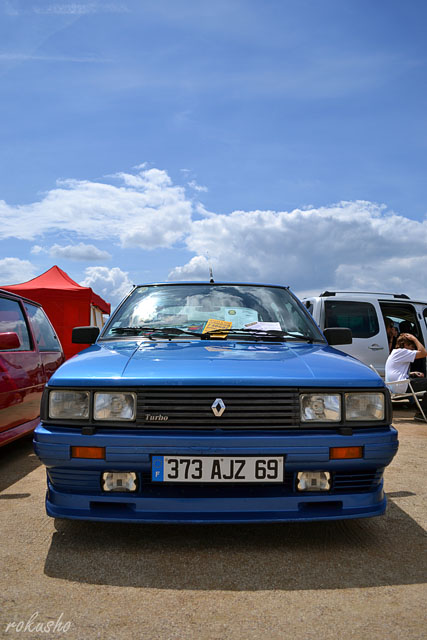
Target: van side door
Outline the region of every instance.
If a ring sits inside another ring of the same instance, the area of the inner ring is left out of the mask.
[[[379,300],[380,306],[384,318],[388,318],[393,324],[398,335],[402,333],[408,333],[413,335],[420,340],[421,343],[426,344],[425,337],[425,331],[423,332],[425,325],[425,321],[422,315],[423,309],[421,303],[402,300],[386,301],[388,300]],[[410,367],[410,371],[420,371],[425,377],[426,371],[426,360],[423,358],[415,361]]]
[[[349,300],[343,300],[329,299],[324,301],[324,316],[322,324],[323,328],[340,327],[346,327],[352,330],[353,341],[351,345],[344,345],[336,348],[360,360],[368,365],[373,365],[380,375],[384,375],[386,360],[389,354],[388,341],[384,322],[378,301],[353,298]]]

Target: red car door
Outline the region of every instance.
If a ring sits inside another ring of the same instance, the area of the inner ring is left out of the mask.
[[[41,307],[31,303],[25,302],[24,306],[28,316],[35,342],[39,351],[44,372],[44,381],[47,382],[51,376],[65,359],[60,342],[45,312]]]
[[[16,430],[13,437],[20,435],[36,425],[27,424],[38,419],[40,408],[40,401],[44,383],[44,374],[40,354],[33,341],[21,302],[4,296],[0,296],[0,332],[14,332],[19,336],[20,346],[14,349],[0,351],[0,445],[9,438],[7,432],[12,429]]]

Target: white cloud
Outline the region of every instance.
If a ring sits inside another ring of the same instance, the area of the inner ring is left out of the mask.
[[[185,266],[179,267],[181,266],[176,267],[169,276],[172,280],[203,280],[205,281],[209,279],[209,269],[210,265],[208,260],[205,256],[199,255],[193,257]]]
[[[0,289],[2,285],[19,284],[31,279],[36,276],[35,268],[30,261],[21,259],[14,257],[7,257],[0,260]]]
[[[48,250],[43,247],[39,245],[34,245],[31,249],[31,254],[36,255],[38,255],[44,253],[48,253]]]
[[[39,3],[27,2],[22,3],[18,0],[2,0],[2,7],[0,7],[0,11],[3,11],[6,15],[15,16],[34,14],[38,15],[67,16],[74,16],[78,17],[86,15],[91,15],[101,13],[128,13],[129,9],[124,2],[105,2],[101,1],[85,2],[51,2],[48,0],[39,0]]]
[[[190,200],[186,198],[184,187],[174,185],[166,172],[156,169],[142,169],[136,174],[122,173],[115,175],[123,184],[119,186],[97,182],[72,180],[63,180],[58,183],[58,187],[49,191],[41,201],[25,205],[9,205],[4,201],[0,201],[0,216],[2,223],[0,230],[0,238],[12,237],[27,240],[31,240],[48,232],[54,232],[59,230],[75,232],[78,236],[100,241],[108,240],[120,243],[122,247],[135,246],[146,249],[154,249],[160,247],[169,247],[182,240],[190,225],[193,206]]]
[[[33,246],[31,253],[35,254],[46,253],[51,257],[55,259],[60,258],[79,261],[92,261],[107,260],[111,259],[111,255],[106,251],[102,250],[91,244],[85,244],[81,242],[77,244],[62,246],[58,244],[54,244],[49,250],[37,245]]]
[[[427,299],[427,289],[423,274],[427,273],[427,255],[418,255],[409,257],[398,256],[394,257],[383,257],[375,263],[369,265],[353,264],[343,264],[338,267],[336,273],[337,279],[345,290],[362,291],[378,291],[398,293],[406,293],[417,299]]]
[[[24,62],[29,61],[36,62],[34,61],[43,62],[59,62],[82,63],[106,63],[111,61],[104,58],[99,58],[87,56],[72,56],[50,55],[42,55],[29,53],[9,52],[9,53],[0,53],[0,62],[4,61],[7,62]]]
[[[289,284],[293,290],[319,292],[322,288],[362,289],[405,292],[414,296],[427,298],[427,286],[422,276],[427,265],[427,220],[420,222],[386,211],[385,207],[363,201],[340,203],[334,206],[287,212],[265,211],[236,211],[229,215],[211,215],[203,219],[194,221],[187,239],[187,246],[195,255],[187,264],[175,268],[168,276],[172,279],[207,279],[207,265],[212,264],[215,279],[270,282]]]
[[[58,15],[76,15],[78,16],[99,13],[119,13],[128,12],[127,7],[122,3],[94,2],[87,2],[83,3],[73,2],[67,2],[65,3],[46,3],[32,8],[33,12],[37,14]]]
[[[94,291],[108,302],[110,302],[113,308],[127,295],[134,285],[129,279],[128,272],[123,271],[117,267],[110,269],[101,266],[87,267],[85,271],[86,276],[84,280],[79,283],[83,286],[91,287]]]
[[[120,172],[111,177],[119,184],[85,181],[63,180],[40,201],[28,205],[12,206],[0,201],[0,237],[30,240],[52,233],[72,234],[76,241],[65,246],[34,244],[33,255],[86,260],[103,260],[110,257],[105,248],[117,242],[123,249],[136,246],[143,249],[182,249],[184,242],[191,256],[186,264],[176,266],[168,276],[173,280],[208,280],[211,265],[215,279],[287,283],[298,293],[316,293],[325,288],[403,292],[427,300],[427,285],[422,277],[427,267],[427,220],[416,221],[387,210],[385,206],[364,201],[342,202],[335,205],[283,211],[235,211],[227,215],[207,210],[202,202],[194,202],[186,196],[184,187],[174,184],[167,172],[144,165],[136,166],[133,172]],[[118,267],[111,269],[98,266],[87,268],[85,281],[102,295],[116,302],[129,291],[131,283],[127,272]],[[31,263],[18,259],[17,264],[31,273],[9,279],[19,282],[35,275]],[[165,276],[161,273],[154,278],[162,280]],[[131,265],[136,271],[142,265]],[[188,174],[183,181],[190,182]]]
[[[196,181],[195,180],[190,180],[192,181],[188,182],[188,185],[197,192],[208,192],[208,188],[205,186],[198,185]]]

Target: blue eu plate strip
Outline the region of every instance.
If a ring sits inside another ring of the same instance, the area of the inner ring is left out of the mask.
[[[152,458],[152,482],[158,481],[162,482],[164,478],[164,471],[163,456],[157,456],[155,454]]]

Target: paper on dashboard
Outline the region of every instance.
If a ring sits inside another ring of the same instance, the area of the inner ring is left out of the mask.
[[[209,319],[206,323],[202,333],[207,333],[219,330],[223,330],[227,333],[222,334],[218,333],[214,336],[223,338],[227,337],[228,332],[232,326],[232,322],[228,321],[213,319]]]
[[[280,331],[282,330],[281,326],[279,322],[254,322],[243,325],[246,330],[247,329],[261,331]]]

